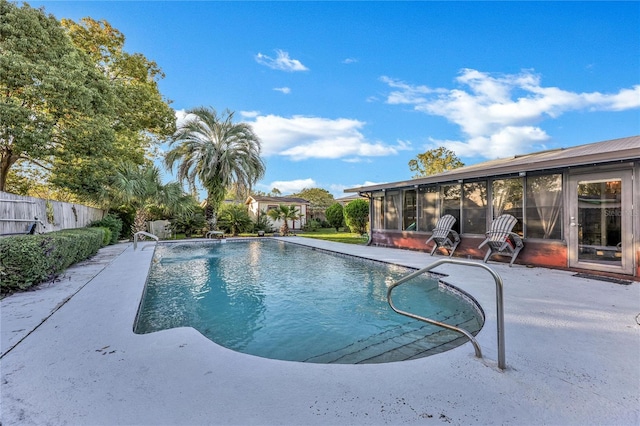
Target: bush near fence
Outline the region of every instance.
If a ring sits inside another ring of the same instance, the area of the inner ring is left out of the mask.
[[[58,231],[45,234],[12,236],[0,238],[0,292],[4,294],[26,289],[40,283],[53,280],[70,266],[93,255],[110,240],[109,230],[105,228],[93,227]]]

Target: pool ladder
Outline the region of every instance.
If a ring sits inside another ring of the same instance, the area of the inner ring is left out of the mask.
[[[445,263],[464,266],[479,267],[488,271],[495,280],[496,286],[497,324],[498,354],[498,367],[503,370],[506,368],[505,353],[504,322],[503,295],[503,283],[502,279],[498,274],[485,264],[455,259],[441,259],[428,266],[410,274],[402,278],[391,285],[387,292],[387,300],[391,308],[396,312],[402,315],[447,329],[457,332],[462,334],[470,340],[474,347],[476,357],[482,358],[482,353],[479,344],[473,335],[467,331],[461,328],[397,309],[393,303],[391,295],[394,288]]]
[[[139,231],[134,234],[134,242],[133,244],[134,248],[134,252],[137,248],[138,242],[141,236],[144,237],[148,237],[153,239],[157,242],[159,241],[159,237],[153,234],[143,231]],[[141,251],[144,250],[144,246],[141,250]]]

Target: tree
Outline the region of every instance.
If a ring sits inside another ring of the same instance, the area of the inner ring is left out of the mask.
[[[234,236],[238,236],[238,233],[246,231],[252,227],[252,221],[245,206],[240,204],[235,203],[233,204],[225,204],[220,209],[218,217],[218,221],[219,227],[226,230]]]
[[[338,232],[340,227],[344,226],[344,217],[343,206],[339,203],[334,203],[325,211],[326,218],[330,225],[336,229],[336,232]]]
[[[51,182],[57,186],[66,188],[75,193],[85,193],[94,194],[98,188],[88,187],[87,182],[99,187],[113,172],[119,161],[127,161],[141,165],[156,141],[166,139],[175,132],[175,113],[169,105],[170,101],[163,98],[158,87],[158,82],[164,75],[158,65],[139,53],[129,54],[123,50],[125,39],[124,35],[104,20],[98,21],[88,18],[83,18],[77,23],[66,18],[61,21],[76,48],[85,53],[108,82],[113,94],[114,114],[106,124],[111,134],[104,134],[90,129],[78,129],[75,140],[87,139],[83,146],[89,146],[101,138],[111,138],[114,142],[107,153],[100,153],[99,160],[84,163],[78,160],[77,155],[55,156]]]
[[[345,221],[352,231],[362,235],[366,233],[369,217],[369,203],[362,199],[357,199],[350,202],[344,207]]]
[[[267,212],[268,216],[275,221],[284,221],[280,228],[280,233],[284,236],[289,234],[288,220],[294,221],[293,225],[295,230],[295,220],[300,219],[300,213],[298,209],[294,206],[289,206],[281,204],[276,208],[272,209]]]
[[[302,198],[309,201],[310,205],[308,209],[309,215],[311,219],[316,218],[322,218],[327,208],[333,204],[334,200],[333,195],[326,190],[321,188],[306,188],[301,191],[291,196]]]
[[[112,205],[127,205],[135,210],[135,217],[132,232],[136,232],[145,230],[151,209],[161,209],[168,216],[191,211],[193,210],[194,201],[192,197],[185,194],[180,184],[176,182],[162,184],[159,169],[151,165],[145,165],[141,166],[130,163],[122,163],[117,171],[111,187]]]
[[[48,170],[55,170],[56,166],[51,160],[58,158],[72,158],[83,164],[98,158],[104,158],[113,146],[114,136],[110,119],[114,112],[114,96],[108,82],[86,55],[74,46],[57,20],[52,16],[26,5],[20,7],[5,0],[0,0],[0,89],[2,99],[0,103],[0,190],[4,190],[9,170],[19,161],[26,161]],[[83,182],[91,188],[91,176]]]
[[[265,174],[265,166],[260,156],[261,142],[247,123],[233,123],[233,112],[227,111],[220,117],[213,108],[198,107],[188,111],[188,115],[171,139],[170,148],[165,157],[165,165],[171,170],[177,163],[177,176],[179,181],[188,183],[193,192],[196,186],[196,182],[200,182],[208,192],[207,198],[208,214],[215,226],[217,212],[224,198],[226,191],[232,184],[236,184],[236,190],[249,192],[251,188]]]
[[[410,160],[408,164],[411,171],[417,172],[412,178],[418,178],[432,175],[464,166],[464,163],[457,157],[453,151],[443,147],[440,147],[435,149],[429,150],[422,154],[418,154],[416,159]]]
[[[64,18],[61,23],[67,30],[75,46],[86,53],[109,81],[115,92],[115,105],[118,118],[114,125],[123,144],[137,148],[137,154],[145,153],[141,149],[148,148],[153,139],[164,139],[175,133],[175,112],[169,105],[170,101],[163,97],[158,88],[158,81],[164,78],[164,74],[156,62],[148,59],[140,53],[130,54],[124,51],[125,36],[103,19],[99,21],[87,17],[81,19],[79,23]]]

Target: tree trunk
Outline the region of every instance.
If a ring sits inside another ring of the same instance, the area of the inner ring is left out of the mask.
[[[0,191],[5,191],[6,187],[7,179],[10,168],[15,164],[20,157],[17,155],[12,154],[11,149],[5,148],[2,152],[0,156]]]

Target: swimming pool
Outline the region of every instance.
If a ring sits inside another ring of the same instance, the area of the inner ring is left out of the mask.
[[[233,350],[262,357],[293,361],[352,364],[390,362],[419,358],[441,352],[467,342],[459,334],[399,315],[391,310],[386,301],[388,285],[413,270],[396,266],[323,251],[271,239],[255,239],[235,242],[162,244],[157,246],[135,325],[135,333],[147,333],[183,326],[191,326],[216,343]],[[476,335],[484,323],[481,309],[470,298],[433,278],[422,276],[394,290],[394,302],[400,308],[450,324],[460,326]]]

